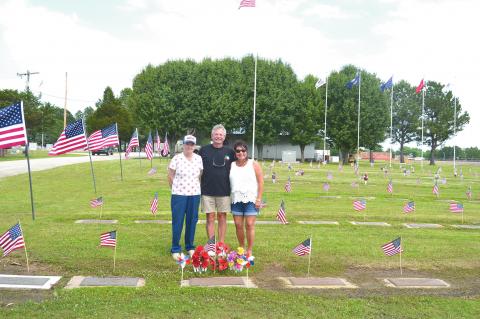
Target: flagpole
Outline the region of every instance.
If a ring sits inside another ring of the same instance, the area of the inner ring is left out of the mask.
[[[25,151],[27,159],[27,165],[29,177],[30,198],[31,200],[32,220],[35,220],[35,213],[34,204],[33,193],[32,180],[30,163],[29,152],[29,145],[26,127],[25,128]],[[25,119],[23,105],[23,100],[21,100],[21,105],[22,121],[25,126]]]
[[[139,150],[139,159],[140,169],[141,167],[141,149],[139,139],[138,128],[136,128],[136,130],[138,142],[139,146],[138,144]]]
[[[94,173],[92,160],[91,155],[91,153],[88,141],[85,124],[85,117],[83,117],[82,122],[84,133],[86,140],[89,157],[91,169],[91,173],[93,181],[95,196],[97,196],[96,182]]]
[[[391,141],[390,150],[390,163],[389,165],[391,169],[392,165],[392,156],[393,138],[393,92],[394,88],[393,81],[392,79],[391,97],[391,107],[390,118],[391,122],[390,131],[390,137]]]
[[[454,97],[454,130],[453,139],[454,143],[453,154],[453,160],[454,172],[456,175],[456,147],[455,143],[456,127],[456,97]]]
[[[255,156],[255,131],[256,111],[256,92],[257,72],[257,60],[258,56],[256,55],[255,54],[254,63],[254,92],[253,111],[253,124],[252,143],[252,160],[254,160]]]
[[[399,253],[400,257],[400,266],[401,276],[403,276],[402,261],[402,250],[401,248]],[[400,242],[402,246],[402,239],[400,236]]]
[[[311,276],[310,275],[310,271],[311,255],[313,250],[312,249],[312,234],[310,237],[310,251],[308,263],[307,277]]]
[[[119,124],[115,123],[116,127],[117,138],[118,142],[118,151],[120,164],[121,172],[121,181],[123,181],[123,170],[121,156],[121,150],[120,152],[121,147],[119,139],[119,136],[118,125]]]
[[[30,272],[29,267],[29,263],[27,251],[26,244],[25,236],[22,228],[21,225],[20,221],[18,219],[18,222],[23,239],[24,243],[24,249],[26,258],[27,268],[27,272]]]
[[[425,95],[425,91],[422,87],[422,118],[421,125],[422,123],[421,132],[421,162],[422,172],[423,170],[423,153],[424,135],[424,103]]]
[[[114,249],[114,253],[113,266],[113,272],[115,272],[116,264],[116,255],[118,240],[118,232],[117,230],[115,231],[116,241]]]
[[[360,158],[358,158],[360,154],[359,151],[359,142],[360,124],[360,101],[361,83],[361,71],[359,71],[359,80],[358,87],[359,85],[358,96],[358,111],[357,130],[357,163],[359,166],[359,162]]]
[[[325,162],[326,143],[326,135],[327,117],[327,113],[328,95],[328,75],[326,78],[326,87],[325,102],[325,106],[324,125],[324,137],[323,158],[323,162]]]

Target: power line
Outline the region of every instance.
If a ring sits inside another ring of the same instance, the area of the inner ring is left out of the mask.
[[[32,75],[39,74],[39,72],[31,72],[28,70],[27,69],[26,73],[17,73],[17,76],[20,76],[18,77],[23,78],[23,76],[26,76],[26,86],[25,88],[27,92],[29,91],[29,87],[30,77]]]

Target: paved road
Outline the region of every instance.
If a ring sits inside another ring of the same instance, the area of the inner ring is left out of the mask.
[[[30,159],[31,171],[38,171],[51,169],[57,167],[87,162],[89,161],[89,156],[80,156],[76,157],[53,157],[37,159]],[[26,160],[18,160],[14,161],[10,161],[0,162],[0,178],[21,174],[28,173],[27,162]],[[112,156],[92,156],[92,161],[118,160],[119,158],[117,153]]]

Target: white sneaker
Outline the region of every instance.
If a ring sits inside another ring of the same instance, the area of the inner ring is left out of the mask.
[[[189,250],[188,253],[190,257],[192,257],[195,251],[193,250]]]
[[[178,261],[179,256],[180,258],[180,253],[172,253],[172,258],[176,261]]]

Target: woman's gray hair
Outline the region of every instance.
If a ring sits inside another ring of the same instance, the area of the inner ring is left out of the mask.
[[[211,133],[212,135],[215,131],[219,130],[223,130],[224,134],[225,135],[226,135],[226,131],[225,127],[221,124],[219,124],[215,125],[212,129]]]

